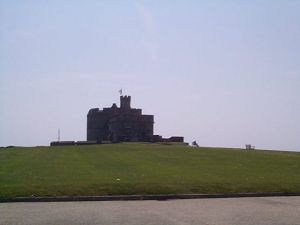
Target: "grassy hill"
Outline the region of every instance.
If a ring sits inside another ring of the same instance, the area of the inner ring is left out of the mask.
[[[300,192],[300,153],[267,151],[248,151],[235,149],[215,148],[192,148],[187,146],[138,143],[123,143],[119,144],[83,146],[15,148],[0,148],[0,197],[29,196],[101,195],[138,194],[213,193],[271,192]]]

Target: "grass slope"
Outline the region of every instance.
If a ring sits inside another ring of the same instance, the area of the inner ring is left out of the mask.
[[[169,145],[134,143],[123,143],[120,144],[85,146],[14,148],[0,150],[0,197],[30,196],[97,195],[142,194],[199,193],[230,193],[253,192],[300,192],[300,153],[264,151],[244,151],[235,149],[209,148],[195,148],[179,145]]]

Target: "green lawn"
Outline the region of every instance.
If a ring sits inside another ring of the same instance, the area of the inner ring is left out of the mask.
[[[215,148],[193,148],[181,145],[171,145],[136,143],[123,143],[121,144],[110,144],[104,145],[59,147],[5,148],[0,148],[0,197],[31,196],[117,195],[122,194],[164,194],[187,193],[234,193],[257,192],[300,192],[300,153],[267,151],[248,151],[235,149]]]

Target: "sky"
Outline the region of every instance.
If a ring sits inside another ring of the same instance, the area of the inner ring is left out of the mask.
[[[114,102],[119,105],[119,91],[122,87],[123,94],[132,96],[132,107],[142,109],[144,114],[154,115],[154,132],[165,137],[174,136],[184,136],[187,143],[196,140],[200,146],[243,147],[249,143],[260,149],[267,149],[300,151],[300,0],[255,0],[251,1],[235,0],[221,1],[197,0],[166,0],[162,1],[130,0],[89,0],[83,1],[69,0],[0,0],[0,146],[15,145],[27,146],[46,145],[57,139],[58,128],[60,128],[61,140],[86,140],[86,115],[90,108],[110,107]]]

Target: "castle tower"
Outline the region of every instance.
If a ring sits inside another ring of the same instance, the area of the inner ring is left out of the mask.
[[[131,109],[131,105],[130,104],[131,100],[131,96],[126,96],[127,95],[123,96],[120,96],[120,107],[121,109],[125,109],[127,110]]]

